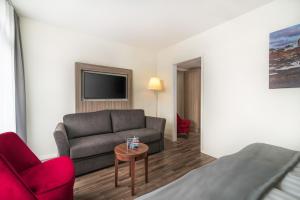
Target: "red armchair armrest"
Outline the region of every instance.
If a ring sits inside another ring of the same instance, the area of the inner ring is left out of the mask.
[[[73,187],[75,178],[74,173],[74,168],[73,163],[69,157],[62,157],[50,160],[43,163],[39,160],[21,139],[14,133],[8,133],[0,134],[0,184],[1,182],[0,191],[0,200],[68,200],[73,200]]]
[[[0,193],[0,199],[21,200],[37,200],[35,196],[30,189],[26,186],[22,180],[16,172],[10,165],[4,157],[4,156],[0,155],[0,178],[1,182]]]

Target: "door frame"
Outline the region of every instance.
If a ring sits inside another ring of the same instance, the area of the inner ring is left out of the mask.
[[[177,141],[177,66],[181,63],[200,59],[201,64],[200,71],[200,79],[201,86],[199,87],[200,91],[200,151],[202,150],[203,142],[203,138],[204,134],[203,129],[203,125],[204,119],[203,121],[204,107],[204,72],[203,57],[200,56],[195,58],[189,59],[179,63],[173,64],[173,110],[173,122],[174,120],[173,126],[172,141],[175,142]]]

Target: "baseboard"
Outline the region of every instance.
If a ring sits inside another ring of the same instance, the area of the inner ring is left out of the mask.
[[[221,157],[216,155],[213,153],[205,151],[207,150],[202,150],[201,153],[203,153],[217,159]]]
[[[55,153],[52,154],[40,155],[39,154],[38,158],[43,161],[46,160],[48,160],[59,156]]]

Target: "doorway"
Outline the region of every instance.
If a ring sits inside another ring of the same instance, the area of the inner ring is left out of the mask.
[[[183,119],[190,121],[190,124],[188,129],[188,133],[176,133],[176,139],[181,136],[189,137],[189,135],[198,135],[201,139],[201,120],[202,122],[201,113],[201,108],[202,88],[201,90],[202,82],[202,73],[201,58],[196,58],[194,59],[179,63],[174,66],[175,76],[174,78],[175,82],[175,95],[174,99],[175,105],[175,118],[177,122],[177,114]],[[182,129],[178,127],[176,122],[175,130],[180,132]],[[183,129],[185,132],[187,130]]]

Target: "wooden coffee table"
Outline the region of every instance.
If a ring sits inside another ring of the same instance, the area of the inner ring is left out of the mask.
[[[128,144],[124,143],[119,145],[114,148],[115,158],[115,187],[119,186],[118,185],[118,167],[119,161],[125,161],[130,162],[129,169],[129,174],[131,177],[131,191],[132,195],[134,195],[135,185],[135,161],[143,159],[145,160],[145,182],[148,183],[148,152],[149,148],[146,144],[140,143],[138,148],[133,150],[129,149],[127,149],[127,145]]]

